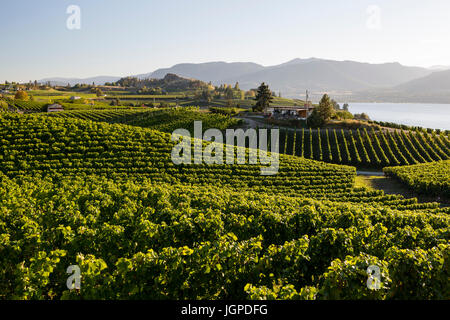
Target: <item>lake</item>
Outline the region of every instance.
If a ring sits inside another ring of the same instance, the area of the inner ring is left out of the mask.
[[[368,114],[371,120],[380,121],[391,122],[413,126],[418,126],[426,128],[443,129],[450,130],[450,104],[433,104],[411,103],[349,103],[349,111],[352,113],[364,113]]]

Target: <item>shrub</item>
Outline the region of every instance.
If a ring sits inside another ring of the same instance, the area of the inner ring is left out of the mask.
[[[395,299],[433,299],[448,300],[450,297],[450,282],[448,281],[450,274],[450,246],[442,244],[427,250],[418,248],[413,250],[411,249],[400,249],[396,247],[390,248],[386,254],[386,258],[389,262],[389,270],[392,281],[391,296]]]
[[[20,100],[27,101],[29,98],[27,92],[23,91],[24,90],[21,90],[17,91],[15,95],[15,99]]]
[[[323,299],[329,299],[333,300],[340,299],[385,299],[389,292],[391,281],[388,268],[388,263],[375,257],[362,253],[357,256],[348,256],[343,260],[337,259],[333,261],[327,271],[323,274],[321,284],[319,290],[319,297]],[[380,271],[379,278],[380,276],[379,289],[369,289],[368,285],[369,275],[367,271],[370,266],[377,266]]]

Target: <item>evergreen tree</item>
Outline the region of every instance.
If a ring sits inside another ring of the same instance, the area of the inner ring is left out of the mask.
[[[229,100],[232,100],[234,98],[233,89],[232,91],[231,86],[230,86],[226,88],[225,91],[225,98]]]
[[[269,106],[273,99],[272,94],[270,90],[268,84],[267,86],[264,82],[258,87],[255,99],[257,101],[255,107],[252,109],[255,111],[262,112],[265,108],[269,107]]]
[[[331,119],[332,116],[334,112],[334,107],[332,102],[327,94],[324,94],[317,108],[320,116],[325,122]]]
[[[307,119],[307,123],[308,127],[313,128],[318,128],[324,125],[325,122],[324,121],[319,114],[318,110],[316,107],[311,114]]]

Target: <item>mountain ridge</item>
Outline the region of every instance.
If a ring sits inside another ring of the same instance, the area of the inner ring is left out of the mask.
[[[37,81],[41,83],[45,83],[49,82],[53,85],[62,85],[64,86],[68,84],[68,83],[73,86],[74,85],[78,83],[81,84],[90,84],[94,83],[97,85],[102,85],[106,82],[114,82],[122,78],[123,77],[113,76],[96,76],[92,77],[82,78],[58,77],[52,77],[44,78],[40,80]]]
[[[441,85],[450,84],[450,80],[445,77],[439,82],[428,77],[434,74],[447,71],[438,71],[427,68],[409,66],[405,66],[397,62],[377,63],[377,64],[347,60],[341,61],[311,57],[306,59],[296,58],[277,65],[265,66],[252,62],[229,62],[219,61],[200,63],[180,63],[168,68],[161,68],[149,73],[145,73],[133,76],[142,79],[152,78],[161,79],[168,74],[175,74],[181,77],[195,79],[216,85],[239,83],[242,89],[247,90],[255,88],[262,82],[268,83],[273,91],[280,92],[286,97],[303,97],[305,90],[309,90],[312,98],[316,100],[322,94],[326,92],[334,96],[357,98],[361,100],[390,99],[397,93],[401,96],[410,95],[422,102],[430,98],[430,92],[424,92],[421,97],[404,86],[416,85],[415,90],[419,92],[425,90],[435,92],[436,85],[426,84],[427,80]],[[80,82],[89,84],[94,83],[99,85],[121,79],[120,77],[100,76],[83,79],[59,78],[46,78],[40,82],[54,81],[61,85],[72,84]],[[439,101],[450,101],[450,92],[444,87],[446,97],[440,97]],[[412,100],[406,97],[404,102]]]

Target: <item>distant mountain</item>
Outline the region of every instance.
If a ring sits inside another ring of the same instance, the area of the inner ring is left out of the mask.
[[[167,73],[176,74],[183,77],[193,78],[207,82],[211,81],[215,84],[220,84],[224,80],[230,78],[237,78],[243,75],[264,69],[264,67],[255,63],[235,62],[237,63],[215,62],[210,62],[206,63],[195,64],[191,63],[178,64],[169,68],[159,69],[151,73],[139,75],[136,77],[143,78],[163,78]]]
[[[404,83],[397,86],[394,89],[405,92],[411,92],[411,93],[420,91],[435,92],[450,92],[450,70],[441,71],[435,72],[427,76]]]
[[[403,83],[399,85],[388,88],[366,90],[353,93],[351,96],[346,97],[338,96],[337,99],[342,101],[355,102],[373,101],[380,102],[404,102],[427,103],[450,103],[450,70],[432,72],[430,75]]]
[[[215,62],[196,64],[180,64],[169,68],[159,69],[150,74],[140,75],[140,77],[147,76],[154,78],[161,78],[168,73],[173,73],[181,76],[199,79],[205,81],[211,81],[216,85],[224,83],[232,83],[239,82],[241,88],[246,89],[255,88],[262,82],[267,82],[272,90],[282,92],[284,96],[298,96],[307,89],[314,93],[329,92],[350,92],[374,88],[394,86],[429,74],[433,71],[424,68],[404,66],[398,63],[373,64],[350,61],[339,61],[311,58],[307,59],[295,59],[279,65],[265,67],[254,63],[233,63]]]
[[[437,71],[450,70],[450,66],[440,65],[434,65],[436,66],[432,66],[427,69],[429,69],[433,71]]]
[[[277,65],[273,66],[276,67],[290,65],[299,64],[303,64],[311,62],[322,61],[324,61],[324,59],[321,59],[312,57],[312,58],[303,59],[299,58],[296,58],[287,62]]]
[[[181,77],[201,80],[205,82],[211,82],[215,85],[239,83],[241,88],[246,90],[257,87],[262,82],[267,82],[273,91],[280,92],[286,97],[300,97],[304,94],[305,90],[309,90],[314,102],[325,92],[335,97],[344,97],[349,99],[362,99],[362,101],[377,99],[404,99],[403,95],[409,93],[408,100],[417,93],[412,94],[408,86],[417,86],[418,90],[432,90],[447,83],[443,78],[439,80],[434,78],[446,76],[435,75],[431,69],[418,67],[404,66],[397,62],[389,63],[375,64],[350,61],[340,61],[315,58],[301,59],[297,58],[278,65],[264,66],[250,62],[240,62],[228,63],[224,62],[190,63],[177,64],[169,68],[158,69],[153,72],[141,74],[134,76],[140,79],[147,79],[151,78],[162,79],[168,74],[175,74]],[[54,78],[44,79],[40,82],[50,81],[55,84],[95,83],[99,84],[116,81],[121,77],[110,77],[104,76],[84,79]],[[440,68],[443,66],[435,66],[432,68]],[[424,83],[429,83],[428,88]],[[398,98],[395,94],[399,94]]]
[[[68,83],[72,86],[76,84],[90,84],[94,83],[97,85],[104,85],[105,82],[114,82],[120,79],[122,77],[106,76],[96,76],[98,77],[84,78],[61,78],[63,77],[47,78],[39,80],[37,81],[40,83],[45,83],[50,82],[51,85],[59,85],[64,86],[68,84]]]
[[[405,67],[397,63],[375,64],[362,63],[349,61],[314,60],[309,62],[294,63],[290,63],[270,68],[251,74],[244,75],[238,79],[242,86],[249,86],[253,87],[263,81],[265,81],[278,91],[282,91],[292,95],[295,92],[302,92],[307,89],[314,91],[352,91],[364,89],[372,87],[385,87],[394,85],[423,76],[430,73],[428,70],[414,67]]]

